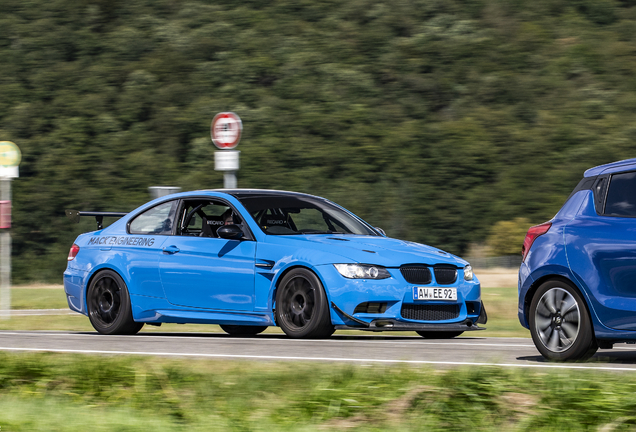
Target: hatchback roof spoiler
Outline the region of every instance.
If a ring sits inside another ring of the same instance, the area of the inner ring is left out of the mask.
[[[121,218],[129,213],[123,212],[103,212],[81,211],[66,209],[65,212],[66,216],[74,222],[79,224],[80,217],[85,216],[91,216],[95,217],[97,224],[97,229],[99,230],[103,229],[103,217],[110,217]]]

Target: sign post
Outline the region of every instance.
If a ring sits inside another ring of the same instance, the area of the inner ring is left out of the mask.
[[[240,152],[231,150],[238,146],[242,133],[242,122],[239,116],[232,112],[223,112],[216,115],[212,121],[211,126],[211,135],[212,141],[221,151],[215,152],[215,170],[224,172],[224,188],[228,189],[232,189],[237,187],[236,173],[239,168],[239,156]]]
[[[9,230],[11,226],[11,179],[19,176],[18,166],[21,159],[21,154],[19,149],[13,142],[7,141],[0,141],[0,318],[5,319],[10,319],[11,313],[11,238]]]

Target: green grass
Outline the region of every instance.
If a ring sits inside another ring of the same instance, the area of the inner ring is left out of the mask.
[[[464,336],[521,337],[530,337],[530,333],[519,324],[517,316],[517,288],[482,288],[482,299],[488,313],[487,331],[475,333],[465,332]],[[89,321],[84,315],[78,315],[13,317],[8,320],[0,320],[0,330],[52,330],[75,331],[93,331]],[[12,287],[12,309],[68,309],[63,287],[44,288],[25,286]],[[218,326],[189,324],[185,325],[165,324],[160,327],[145,326],[142,331],[147,332],[217,332],[221,331]],[[274,327],[267,329],[268,333],[283,333],[279,328]],[[367,332],[346,331],[350,334],[370,334]],[[413,334],[413,332],[403,333],[387,333],[382,334]]]
[[[62,286],[55,288],[20,287],[18,287],[11,288],[11,303],[12,309],[59,309],[68,308],[65,292]]]
[[[97,431],[186,430],[310,430],[453,430],[516,431],[632,430],[636,422],[635,407],[636,375],[605,372],[513,370],[493,367],[435,370],[426,367],[382,366],[369,367],[321,363],[262,363],[238,361],[170,360],[157,358],[76,356],[53,354],[0,354],[0,426],[3,431],[38,430],[68,431],[92,429]]]
[[[484,326],[488,329],[482,333],[486,336],[501,337],[530,337],[530,332],[521,326],[519,322],[517,313],[518,307],[518,296],[517,287],[512,288],[482,288],[482,297],[488,316],[488,323]]]

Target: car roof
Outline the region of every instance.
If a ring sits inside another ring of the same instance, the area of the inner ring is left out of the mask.
[[[622,168],[626,168],[630,165],[636,165],[636,158],[631,158],[633,159],[628,159],[614,162],[607,164],[602,165],[591,168],[585,171],[584,177],[591,177],[599,175],[605,171],[612,170]]]
[[[277,190],[261,189],[214,189],[210,190],[206,190],[206,192],[211,192],[222,193],[230,195],[238,199],[253,197],[276,196],[287,196],[291,195],[300,196],[304,196],[325,199],[320,197],[308,194],[296,192],[288,191]]]

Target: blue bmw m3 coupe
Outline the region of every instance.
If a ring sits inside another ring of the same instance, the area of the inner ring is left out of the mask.
[[[272,326],[280,326],[288,336],[296,338],[327,337],[337,329],[415,331],[426,338],[450,338],[467,331],[482,329],[478,324],[486,322],[486,313],[481,301],[480,285],[467,261],[433,247],[386,237],[381,229],[373,227],[345,209],[323,198],[292,192],[238,189],[197,191],[171,195],[156,199],[127,214],[122,213],[67,211],[67,215],[75,219],[85,215],[96,217],[99,230],[79,235],[70,251],[64,284],[69,306],[73,310],[88,316],[95,329],[102,334],[135,334],[146,323],[156,325],[163,323],[201,323],[218,324],[228,333],[234,335],[255,335]],[[103,217],[122,217],[106,228],[102,228]]]
[[[611,348],[614,342],[636,342],[636,159],[629,159],[589,169],[554,218],[548,222],[529,228],[522,249],[523,260],[519,272],[519,320],[524,327],[529,328],[535,345],[543,356],[552,360],[581,360],[591,356],[600,348]]]

